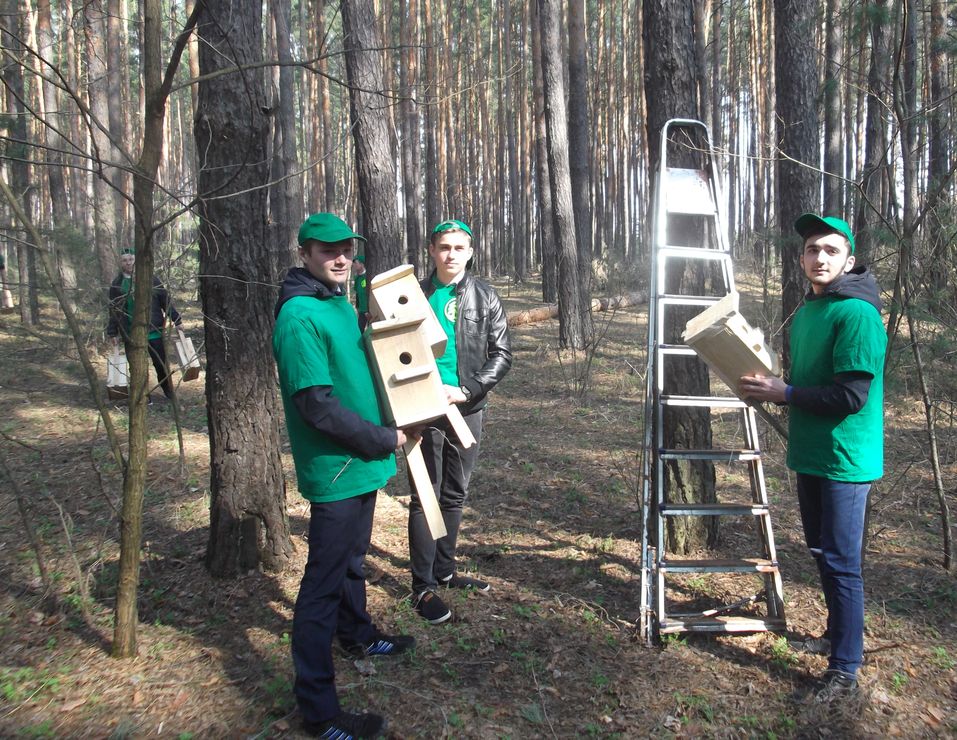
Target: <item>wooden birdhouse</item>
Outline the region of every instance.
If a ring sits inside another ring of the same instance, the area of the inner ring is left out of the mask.
[[[421,316],[410,318],[390,318],[373,322],[367,335],[367,343],[382,393],[385,409],[390,420],[399,428],[425,423],[446,415],[448,403],[430,343],[423,328],[428,318]]]
[[[738,310],[739,293],[733,292],[687,322],[683,339],[708,365],[733,393],[737,394],[739,380],[743,375],[780,376],[780,366],[777,356],[768,346],[760,329],[752,328]]]
[[[421,329],[433,350],[434,357],[441,357],[444,353],[447,339],[414,274],[414,268],[410,265],[401,265],[393,269],[376,275],[369,283],[370,296],[369,309],[372,322],[388,319],[423,318],[423,325]]]
[[[386,417],[399,428],[422,426],[445,416],[464,448],[472,446],[475,440],[457,407],[449,402],[434,358],[444,354],[447,338],[419,285],[411,266],[404,265],[374,277],[369,284],[372,321],[366,333],[366,343],[380,391]],[[446,535],[442,514],[435,496],[421,450],[421,441],[412,440],[404,446],[408,467],[432,536],[437,539]]]

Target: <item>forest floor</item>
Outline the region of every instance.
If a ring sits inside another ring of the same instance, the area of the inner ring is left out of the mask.
[[[513,328],[514,366],[492,399],[460,542],[460,567],[492,582],[491,594],[453,594],[451,623],[433,627],[418,619],[410,606],[406,524],[409,490],[402,472],[379,497],[369,565],[369,608],[383,631],[414,634],[419,646],[410,655],[356,662],[337,652],[338,688],[346,708],[374,708],[389,718],[391,738],[707,737],[933,737],[957,734],[957,581],[941,569],[940,517],[927,458],[922,410],[901,367],[888,385],[886,478],[874,486],[866,565],[866,652],[859,695],[840,704],[819,704],[804,697],[827,659],[794,649],[795,642],[823,631],[824,608],[813,564],[804,546],[792,477],[783,465],[784,446],[772,432],[762,438],[789,628],[786,634],[671,637],[651,649],[638,640],[641,518],[637,489],[644,386],[645,308],[640,306],[595,316],[603,335],[590,366],[586,399],[576,398],[574,377],[584,358],[557,352],[557,320]],[[255,572],[233,581],[212,580],[202,565],[208,531],[208,447],[202,379],[179,387],[186,465],[181,472],[173,412],[169,406],[151,407],[149,485],[145,505],[137,659],[110,658],[119,535],[120,475],[110,457],[70,340],[52,308],[34,334],[23,333],[15,316],[0,316],[0,453],[25,498],[58,599],[45,592],[9,481],[3,480],[0,498],[0,736],[40,738],[295,738],[303,736],[291,689],[293,674],[289,651],[292,609],[306,552],[308,505],[298,496],[288,448],[284,450],[288,510],[296,553],[293,565],[281,574]],[[674,585],[677,600],[733,600],[736,589],[753,594],[757,582],[696,576]],[[718,550],[758,553],[747,527],[724,524]],[[499,286],[510,312],[534,305],[537,285]],[[947,481],[957,478],[954,423],[940,430]],[[196,304],[186,309],[188,331],[200,343],[202,324]],[[110,411],[121,432],[126,432],[126,410],[121,404]]]

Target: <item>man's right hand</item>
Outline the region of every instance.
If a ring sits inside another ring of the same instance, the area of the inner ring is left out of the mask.
[[[404,446],[407,442],[420,439],[424,430],[427,425],[416,425],[418,426],[409,427],[405,429],[397,428],[397,444],[396,448],[398,449]]]
[[[775,377],[749,376],[742,376],[739,381],[739,391],[744,398],[752,398],[762,401],[769,401],[777,403],[786,403],[786,392],[787,384],[779,378]]]

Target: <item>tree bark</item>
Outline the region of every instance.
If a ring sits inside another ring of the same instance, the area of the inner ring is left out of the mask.
[[[271,345],[276,286],[281,277],[269,245],[267,219],[266,101],[261,74],[254,71],[237,71],[200,82],[195,134],[200,153],[199,192],[213,196],[200,201],[200,280],[207,353],[206,393],[211,465],[210,533],[205,564],[214,576],[234,577],[261,566],[269,570],[282,570],[292,555],[279,446],[279,419],[282,412],[277,397]],[[200,68],[204,76],[235,65],[252,64],[262,61],[262,0],[207,0],[207,13],[200,28]]]
[[[661,131],[665,122],[673,118],[698,118],[698,81],[695,74],[694,11],[691,3],[671,3],[666,0],[644,0],[644,39],[648,110],[648,139],[653,171],[657,171],[661,155]],[[715,500],[714,465],[707,461],[676,460],[665,462],[663,483],[667,500],[674,503],[711,502]],[[665,448],[706,449],[712,447],[710,417],[707,409],[667,407],[663,421]],[[708,517],[668,517],[668,552],[685,553],[700,546],[714,544],[718,526]],[[664,392],[706,396],[710,393],[707,367],[699,360],[691,362],[674,362],[666,376]],[[676,260],[670,262],[666,285],[667,293],[701,295],[705,293],[707,271],[693,261],[683,265]],[[673,217],[667,226],[668,240],[671,244],[701,245],[704,234],[693,220]],[[659,342],[676,342],[688,317],[678,309],[666,313],[665,337],[659,337]],[[676,160],[669,157],[669,167],[701,166],[693,155],[679,155]]]
[[[110,283],[114,274],[118,248],[112,182],[112,168],[102,163],[117,160],[109,134],[108,70],[106,66],[107,52],[107,23],[101,0],[93,0],[83,6],[88,66],[87,75],[87,91],[91,121],[86,122],[91,136],[90,143],[94,162],[93,195],[93,237],[98,261],[100,277],[104,290]]]
[[[826,0],[825,32],[826,36],[824,87],[823,91],[824,107],[824,131],[825,145],[824,152],[823,195],[824,213],[846,218],[844,210],[843,152],[840,83],[843,49],[843,21],[838,17],[840,9],[838,0]]]
[[[590,87],[587,62],[585,0],[568,0],[569,59],[569,93],[568,98],[569,118],[568,123],[570,170],[576,237],[578,248],[579,288],[581,305],[588,305],[591,297],[592,263],[593,258],[590,141],[593,132],[590,126],[589,103],[589,91]],[[591,335],[590,327],[585,326],[586,334]],[[590,322],[590,315],[586,314],[584,319]]]
[[[360,202],[364,218],[366,245],[366,265],[371,279],[377,274],[400,264],[402,259],[401,239],[396,198],[396,172],[390,144],[387,116],[388,99],[381,94],[384,89],[381,47],[373,0],[342,0],[343,39],[350,89],[350,105]]]
[[[277,57],[281,65],[278,69],[278,101],[274,104],[271,120],[279,139],[272,158],[273,166],[270,176],[270,194],[271,230],[280,270],[295,263],[298,249],[297,236],[299,226],[303,219],[302,192],[296,141],[295,88],[294,84],[295,70],[290,64],[292,57],[290,45],[290,0],[269,0],[270,9],[275,25]]]
[[[553,213],[553,223],[558,259],[559,340],[561,347],[583,350],[590,338],[587,333],[589,320],[588,307],[581,305],[580,278],[571,185],[568,144],[567,114],[565,102],[561,48],[561,0],[538,0],[541,28],[542,73],[548,146],[548,161]]]
[[[532,41],[532,62],[534,69],[533,113],[535,124],[535,155],[537,191],[539,198],[537,213],[539,238],[541,246],[542,296],[544,302],[552,303],[557,301],[557,259],[553,227],[554,222],[548,160],[547,138],[543,84],[542,76],[541,29],[537,2],[533,2]]]
[[[778,223],[782,248],[782,308],[785,327],[802,301],[804,290],[803,275],[799,268],[798,257],[803,246],[793,229],[793,222],[804,212],[820,212],[820,177],[817,170],[819,159],[819,134],[816,97],[818,74],[815,62],[815,50],[807,40],[814,37],[814,4],[801,0],[774,0],[776,37],[776,102],[778,122],[778,165],[776,202],[778,206]],[[783,362],[786,369],[790,364],[790,350],[789,333],[784,331]]]
[[[60,105],[56,87],[51,81],[51,70],[58,68],[55,53],[50,0],[37,0],[38,78],[41,84],[46,125],[43,126],[43,135],[47,150],[46,158],[48,165],[45,169],[49,184],[51,214],[54,228],[63,235],[77,233],[71,217],[64,173],[62,152],[67,151],[67,144],[61,133],[68,130],[67,118],[60,115]],[[57,245],[56,260],[58,273],[71,309],[75,311],[77,283],[72,257],[58,245],[65,240],[61,238],[54,241]]]
[[[869,15],[869,27],[871,42],[871,56],[868,74],[866,109],[866,132],[864,162],[861,168],[860,185],[861,197],[856,210],[855,229],[854,228],[857,260],[867,261],[873,248],[875,232],[886,215],[882,196],[883,184],[888,178],[887,142],[887,111],[892,108],[889,86],[889,67],[891,60],[889,36],[887,32],[888,17],[888,0],[874,0],[873,7]]]
[[[406,39],[409,45],[400,51],[400,85],[402,92],[401,113],[400,117],[404,143],[401,149],[402,155],[403,198],[405,207],[406,261],[413,265],[416,274],[421,276],[423,267],[423,247],[424,243],[422,217],[420,123],[417,106],[413,101],[417,71],[417,47],[414,34],[418,34],[418,25],[414,21],[418,15],[418,0],[400,0],[400,38]]]

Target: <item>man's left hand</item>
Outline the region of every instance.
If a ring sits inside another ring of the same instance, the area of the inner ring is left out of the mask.
[[[447,397],[449,403],[454,404],[466,403],[468,400],[460,387],[454,386],[444,385],[444,387]]]

